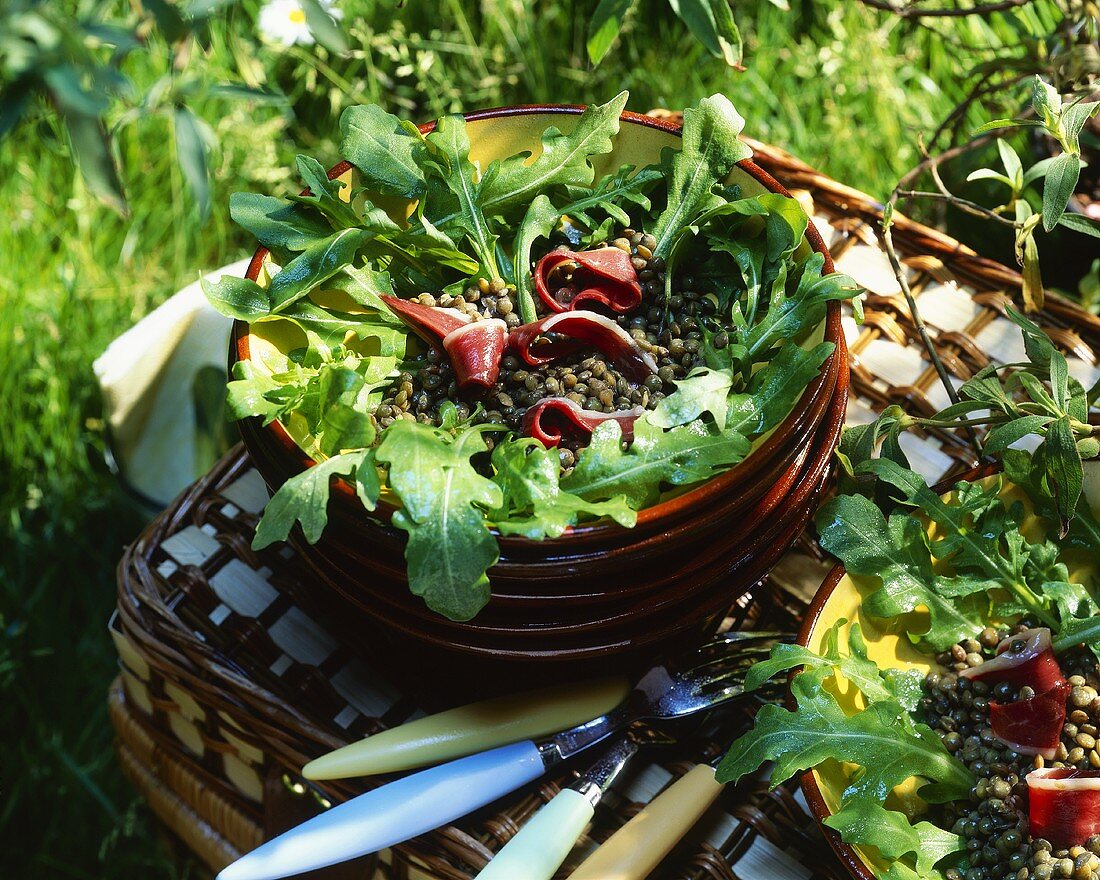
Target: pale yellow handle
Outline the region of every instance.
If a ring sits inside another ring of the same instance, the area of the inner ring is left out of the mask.
[[[723,787],[715,778],[715,770],[707,765],[698,765],[670,786],[606,841],[569,876],[569,880],[644,880],[716,800]]]
[[[302,771],[306,778],[320,780],[396,772],[439,763],[515,742],[543,737],[589,721],[608,712],[624,699],[631,689],[627,678],[615,677],[577,684],[566,685],[475,703],[416,720],[348,745],[308,763]]]

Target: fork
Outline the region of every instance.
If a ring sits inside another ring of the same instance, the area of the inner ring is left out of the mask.
[[[217,880],[273,880],[317,869],[387,848],[451,822],[539,778],[548,770],[636,721],[678,718],[717,707],[744,694],[743,675],[754,662],[767,654],[780,634],[732,632],[720,637],[679,658],[675,665],[653,667],[618,706],[601,716],[540,741],[524,740],[426,769],[367,792],[309,820],[260,846],[223,870]]]

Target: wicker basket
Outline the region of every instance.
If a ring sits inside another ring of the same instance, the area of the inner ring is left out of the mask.
[[[119,609],[111,628],[123,667],[110,703],[123,766],[158,815],[212,870],[327,804],[365,789],[363,780],[307,786],[295,773],[317,754],[407,719],[419,712],[417,695],[401,693],[302,611],[292,598],[307,572],[289,547],[278,545],[257,553],[249,549],[252,531],[268,495],[261,479],[237,450],[156,519],[127,553],[119,566]],[[928,412],[944,404],[945,395],[923,352],[903,298],[874,234],[879,207],[867,196],[831,181],[779,150],[753,143],[759,163],[798,192],[839,264],[869,291],[864,327],[844,319],[853,371],[848,423],[864,422],[889,403]],[[790,788],[768,794],[759,779],[729,790],[653,876],[670,880],[843,877],[843,872]],[[947,368],[960,382],[990,361],[1016,361],[1023,354],[1018,333],[1002,312],[1018,285],[1018,275],[928,228],[896,217],[894,235]],[[468,880],[571,775],[566,772],[462,820],[375,857],[322,872],[317,876]],[[676,776],[711,756],[751,719],[750,705],[671,752],[646,752],[603,803],[563,874]],[[795,628],[826,567],[808,535],[740,605],[729,625]],[[1053,295],[1039,320],[1070,359],[1071,373],[1089,387],[1099,375],[1100,321]],[[950,432],[902,440],[915,466],[932,482],[970,465],[968,447]]]

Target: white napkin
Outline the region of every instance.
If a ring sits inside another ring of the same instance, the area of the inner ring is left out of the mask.
[[[111,450],[123,480],[150,502],[161,507],[208,470],[224,449],[221,408],[212,412],[211,395],[218,386],[214,374],[224,387],[231,320],[209,306],[197,280],[174,295],[114,341],[92,366],[101,387],[111,439]],[[215,281],[224,274],[243,276],[249,262],[245,259],[206,274],[207,280]],[[208,428],[212,414],[215,430]]]

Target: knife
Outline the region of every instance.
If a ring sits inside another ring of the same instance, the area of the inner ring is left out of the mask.
[[[484,701],[424,717],[355,742],[309,762],[302,771],[306,779],[327,780],[404,771],[438,763],[526,739],[536,739],[586,722],[609,711],[627,696],[632,686],[626,677],[612,677],[584,683],[558,686]]]

